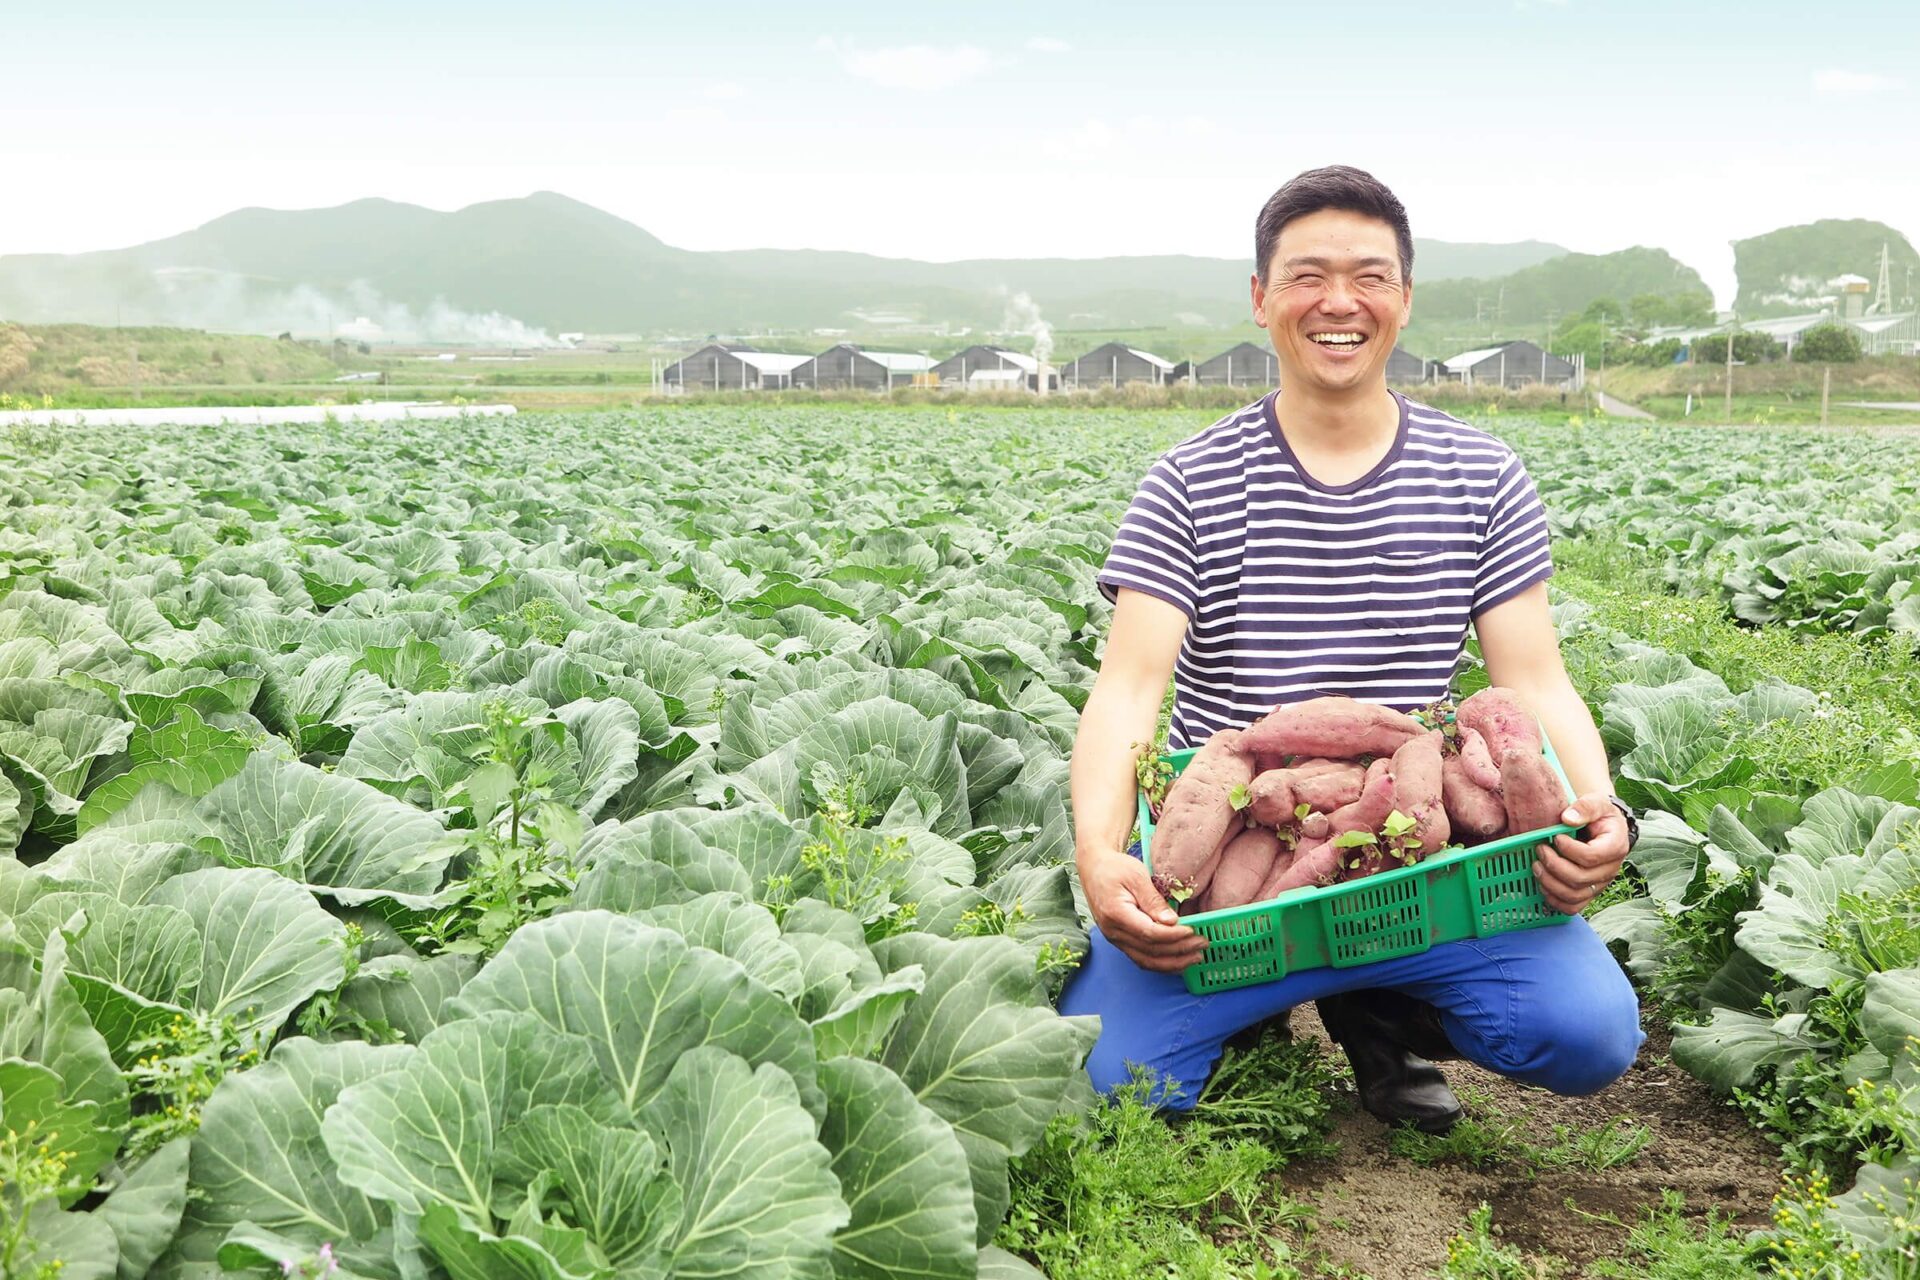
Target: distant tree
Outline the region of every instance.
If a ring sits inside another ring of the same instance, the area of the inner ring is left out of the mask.
[[[1668,338],[1655,341],[1639,343],[1625,350],[1623,362],[1649,367],[1660,367],[1674,363],[1683,348],[1678,339]]]
[[[1830,323],[1815,326],[1805,331],[1793,352],[1793,359],[1798,362],[1815,363],[1851,363],[1859,360],[1863,353],[1861,341],[1856,331],[1843,325]]]
[[[1736,329],[1733,334],[1732,358],[1736,363],[1753,364],[1769,362],[1780,358],[1786,350],[1781,343],[1767,334]],[[1692,343],[1692,361],[1697,364],[1723,364],[1728,358],[1727,334],[1717,333],[1696,338]]]
[[[1697,291],[1684,291],[1670,294],[1646,293],[1634,295],[1627,308],[1632,323],[1643,329],[1661,327],[1703,325],[1712,322],[1712,295]]]
[[[1627,312],[1616,299],[1608,297],[1600,297],[1592,300],[1576,318],[1577,322],[1599,324],[1605,323],[1618,326],[1626,320]]]
[[[1606,334],[1601,322],[1583,320],[1555,333],[1550,347],[1554,354],[1566,357],[1583,354],[1590,364],[1597,364]]]

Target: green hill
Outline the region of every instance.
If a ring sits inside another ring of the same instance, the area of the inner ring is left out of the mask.
[[[1812,310],[1834,294],[1829,282],[1847,272],[1877,282],[1882,246],[1889,248],[1891,286],[1895,309],[1910,309],[1916,287],[1920,287],[1920,256],[1906,237],[1888,225],[1867,219],[1827,220],[1775,230],[1763,235],[1733,242],[1738,286],[1736,309],[1744,316],[1782,315]]]
[[[126,249],[83,254],[0,256],[0,317],[25,322],[166,323],[216,330],[316,334],[363,314],[395,337],[407,333],[444,340],[516,342],[516,322],[556,331],[711,333],[915,323],[997,328],[1005,323],[1008,296],[1025,291],[1056,326],[1119,328],[1167,324],[1222,325],[1245,319],[1248,265],[1240,260],[1171,255],[1092,259],[975,260],[935,264],[853,253],[771,250],[700,253],[671,247],[632,223],[555,193],[538,193],[443,213],[376,198],[305,212],[243,209],[178,236]],[[1499,245],[1417,241],[1419,279],[1536,264],[1565,251],[1539,241]]]

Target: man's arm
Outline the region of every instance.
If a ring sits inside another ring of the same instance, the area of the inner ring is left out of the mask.
[[[1625,820],[1611,801],[1612,782],[1606,753],[1591,715],[1566,674],[1549,611],[1547,589],[1544,581],[1476,616],[1474,625],[1492,684],[1513,689],[1536,711],[1578,797],[1563,815],[1563,822],[1586,827],[1586,840],[1564,835],[1556,838],[1552,850],[1543,846],[1534,867],[1548,901],[1563,913],[1576,914],[1616,877],[1629,848]]]
[[[1153,886],[1144,865],[1125,851],[1137,810],[1137,762],[1143,751],[1151,751],[1160,708],[1189,619],[1182,609],[1142,592],[1121,588],[1100,669],[1081,717],[1071,759],[1071,791],[1076,837],[1076,863],[1089,908],[1103,936],[1145,969],[1179,971],[1202,956],[1206,940],[1184,924]]]

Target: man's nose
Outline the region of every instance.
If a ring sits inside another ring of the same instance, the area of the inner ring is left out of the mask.
[[[1351,314],[1357,307],[1356,294],[1344,280],[1335,277],[1329,279],[1322,296],[1320,309],[1328,314],[1339,315]]]

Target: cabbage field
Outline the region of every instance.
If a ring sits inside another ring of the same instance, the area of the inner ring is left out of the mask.
[[[1072,872],[1065,761],[1109,617],[1093,577],[1135,482],[1159,450],[1205,421],[1188,414],[684,406],[657,411],[414,424],[132,429],[0,440],[0,1276],[114,1277],[995,1277],[1093,1275],[1042,1178],[1106,1148],[1081,1066],[1098,1028],[1052,1007],[1086,943]],[[1712,645],[1656,644],[1576,585],[1555,604],[1572,670],[1601,720],[1624,796],[1652,810],[1628,881],[1593,916],[1672,1033],[1672,1059],[1737,1105],[1785,1154],[1781,1213],[1819,1218],[1741,1243],[1742,1265],[1792,1267],[1828,1247],[1861,1277],[1920,1242],[1907,1202],[1920,1153],[1920,742],[1807,672],[1720,668]],[[1599,539],[1730,635],[1801,629],[1902,681],[1920,618],[1915,452],[1899,441],[1502,427],[1528,457],[1568,549]],[[1295,1275],[1270,1203],[1242,1186],[1230,1200],[1241,1222],[1196,1243],[1231,1274]]]

